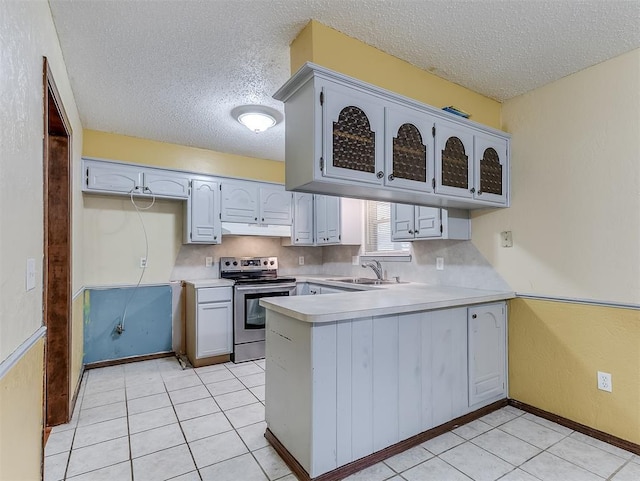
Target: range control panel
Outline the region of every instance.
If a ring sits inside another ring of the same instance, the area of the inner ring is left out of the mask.
[[[277,257],[220,257],[220,265],[221,273],[232,272],[261,272],[277,270],[278,266]]]

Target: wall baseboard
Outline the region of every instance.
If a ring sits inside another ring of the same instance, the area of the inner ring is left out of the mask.
[[[640,445],[617,437],[571,420],[543,410],[522,402],[513,399],[509,399],[508,404],[514,407],[548,420],[573,430],[633,453],[640,456]]]
[[[374,453],[311,479],[307,472],[271,431],[267,428],[264,436],[300,481],[339,481],[350,475],[362,470],[388,458],[400,453],[451,430],[488,414],[507,405],[507,398],[486,406],[436,427],[413,436]]]
[[[138,356],[134,356],[118,359],[110,360],[91,363],[84,365],[84,369],[87,370],[98,368],[130,363],[134,362],[157,359],[167,357],[175,356],[175,352],[171,351],[157,353],[151,354]]]

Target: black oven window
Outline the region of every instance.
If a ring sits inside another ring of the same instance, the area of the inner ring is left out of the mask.
[[[264,329],[266,324],[266,312],[264,308],[259,305],[260,298],[271,297],[289,296],[289,291],[280,292],[258,293],[245,295],[245,329]]]

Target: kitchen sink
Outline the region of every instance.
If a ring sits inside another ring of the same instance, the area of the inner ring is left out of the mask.
[[[407,282],[392,280],[383,280],[368,278],[361,278],[351,278],[329,279],[326,280],[334,282],[339,282],[351,284],[370,285],[376,285],[399,284],[403,284]]]

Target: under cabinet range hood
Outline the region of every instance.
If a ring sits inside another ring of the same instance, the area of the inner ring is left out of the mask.
[[[291,225],[262,225],[241,223],[225,222],[221,222],[222,231],[222,235],[254,236],[275,237],[291,237]]]

